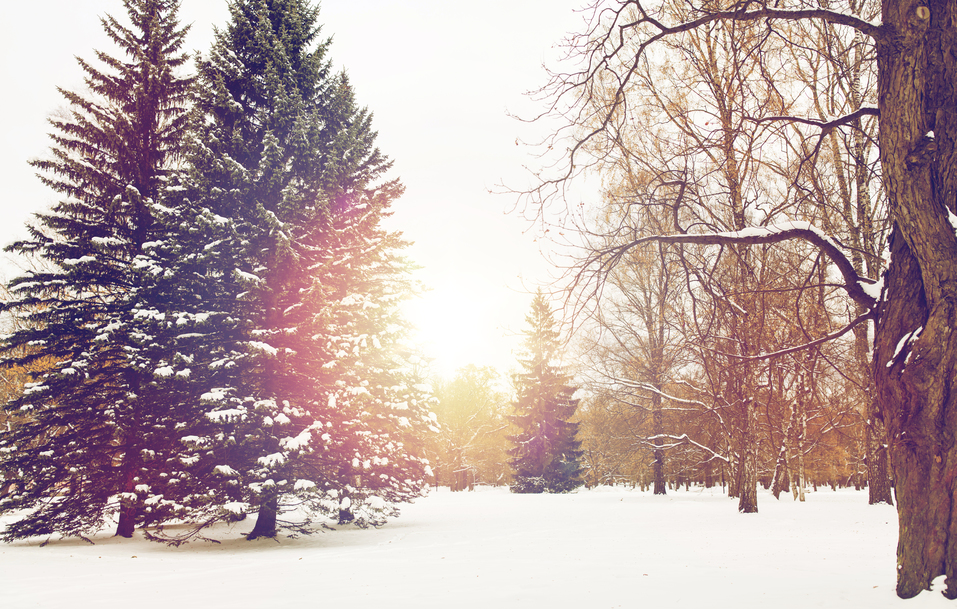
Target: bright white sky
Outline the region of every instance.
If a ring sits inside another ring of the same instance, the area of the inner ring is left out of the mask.
[[[506,110],[528,117],[537,109],[523,93],[546,83],[542,62],[553,63],[564,33],[581,28],[580,0],[485,0],[471,3],[442,0],[324,0],[320,16],[325,34],[334,36],[331,60],[350,74],[359,102],[373,110],[380,148],[395,161],[395,174],[406,184],[406,195],[396,203],[392,225],[416,243],[407,254],[424,269],[418,275],[433,291],[409,307],[409,316],[420,328],[436,360],[434,367],[445,375],[468,363],[495,365],[503,373],[515,365],[514,354],[535,287],[551,275],[533,234],[521,217],[506,214],[516,197],[490,193],[499,183],[524,187],[530,180],[522,165],[535,163],[528,148],[516,145],[516,140],[533,141],[543,132],[506,116]],[[47,116],[64,103],[54,88],[82,89],[81,73],[73,56],[92,61],[94,49],[116,52],[101,30],[98,17],[108,12],[121,19],[125,14],[120,0],[39,0],[8,5],[0,27],[0,82],[4,82],[0,178],[4,219],[0,231],[0,244],[26,236],[23,226],[31,213],[53,205],[56,194],[40,185],[26,161],[47,153]],[[181,20],[194,24],[188,48],[207,52],[213,25],[224,26],[228,16],[225,0],[182,0]]]

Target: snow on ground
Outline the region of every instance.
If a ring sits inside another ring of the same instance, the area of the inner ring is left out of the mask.
[[[503,488],[451,494],[446,488],[403,508],[403,515],[378,530],[347,527],[295,539],[245,541],[239,537],[253,527],[251,520],[213,531],[222,544],[195,542],[176,549],[143,540],[111,538],[108,531],[94,538],[95,546],[80,540],[55,540],[40,548],[40,539],[0,546],[0,607],[145,608],[346,607],[484,608],[723,607],[917,609],[954,606],[935,591],[906,602],[895,597],[896,510],[889,506],[867,506],[865,492],[819,490],[802,504],[782,495],[780,502],[763,493],[759,499],[760,514],[738,515],[735,502],[712,490],[671,491],[665,498],[625,488],[603,488],[566,495],[513,495]]]

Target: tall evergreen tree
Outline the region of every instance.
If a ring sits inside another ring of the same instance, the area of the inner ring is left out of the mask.
[[[526,320],[528,325],[524,346],[525,358],[518,359],[524,370],[514,375],[513,380],[517,393],[513,414],[510,418],[520,431],[509,438],[513,445],[508,452],[514,473],[510,489],[515,493],[567,492],[581,486],[580,443],[576,438],[578,423],[569,422],[580,401],[572,397],[577,389],[569,384],[570,379],[560,367],[560,336],[547,301],[539,289]]]
[[[187,509],[194,520],[213,519],[259,510],[251,538],[275,535],[284,508],[305,505],[311,513],[369,524],[395,512],[394,503],[417,497],[424,488],[429,463],[419,456],[420,436],[432,425],[425,388],[411,383],[399,352],[405,329],[396,306],[410,293],[409,266],[398,252],[406,243],[379,225],[403,187],[396,181],[382,181],[391,164],[375,146],[370,112],[357,106],[347,77],[333,72],[326,56],[330,41],[319,40],[318,9],[303,0],[238,0],[230,5],[231,21],[217,36],[209,56],[199,61],[194,136],[187,169],[180,177],[164,217],[172,237],[154,251],[156,272],[167,278],[168,300],[179,308],[165,322],[179,329],[170,375],[187,379],[193,416],[185,417],[181,432],[188,471],[163,498]]]
[[[154,476],[176,422],[167,417],[165,396],[154,383],[158,355],[152,334],[154,304],[144,299],[154,278],[140,262],[149,243],[162,235],[155,211],[172,162],[180,155],[186,121],[185,104],[190,81],[175,74],[187,59],[180,51],[187,28],[178,26],[178,0],[123,0],[130,26],[108,16],[101,21],[105,31],[125,56],[125,60],[97,51],[103,69],[79,59],[89,93],[61,92],[69,104],[69,114],[52,118],[52,157],[33,162],[45,184],[65,197],[48,213],[38,214],[30,239],[13,244],[7,250],[33,257],[35,268],[9,283],[11,298],[1,309],[27,321],[20,329],[2,338],[3,365],[36,370],[24,393],[4,406],[10,412],[26,415],[20,426],[0,432],[0,462],[14,490],[0,502],[0,510],[25,510],[25,515],[4,530],[4,541],[41,534],[81,535],[100,528],[107,519],[119,514],[117,535],[128,536],[145,516],[140,498]]]

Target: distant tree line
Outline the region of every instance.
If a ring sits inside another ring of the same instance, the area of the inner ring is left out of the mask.
[[[565,493],[582,486],[580,442],[577,438],[578,424],[573,420],[579,401],[573,397],[577,390],[563,364],[563,345],[552,310],[544,294],[540,290],[533,299],[531,310],[526,319],[525,339],[519,359],[520,370],[512,375],[513,398],[509,400],[509,392],[499,384],[499,375],[493,368],[470,365],[458,370],[451,380],[440,380],[435,383],[435,411],[442,428],[432,447],[437,484],[449,486],[452,491],[473,490],[476,485],[507,485],[516,493]]]

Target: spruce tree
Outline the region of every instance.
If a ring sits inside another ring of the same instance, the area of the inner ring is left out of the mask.
[[[524,347],[524,358],[518,358],[523,370],[512,377],[518,398],[513,402],[514,412],[510,419],[520,432],[509,437],[512,445],[508,452],[514,474],[510,489],[517,493],[564,493],[581,486],[580,443],[576,438],[578,424],[569,421],[577,409],[579,400],[572,397],[577,389],[569,384],[570,377],[565,374],[560,366],[561,352],[560,336],[554,318],[543,294],[540,289],[533,301],[531,310],[526,319],[528,325]]]
[[[164,497],[187,510],[196,523],[259,511],[251,537],[273,536],[283,523],[278,518],[288,507],[305,507],[308,514],[374,525],[395,512],[394,504],[421,494],[429,464],[419,456],[421,436],[431,425],[425,388],[411,383],[400,354],[405,330],[396,306],[409,294],[409,264],[398,254],[405,242],[379,225],[403,187],[396,180],[383,180],[391,164],[376,147],[370,112],[357,106],[348,78],[332,71],[327,55],[330,41],[320,39],[318,9],[303,0],[239,0],[230,5],[231,21],[217,36],[209,55],[198,62],[194,128],[187,169],[179,176],[164,216],[171,237],[155,250],[155,266],[167,279],[168,300],[178,308],[167,320],[178,329],[172,375],[188,379],[186,409],[193,408],[180,431],[188,471],[177,479],[177,491]]]
[[[96,52],[103,69],[79,59],[89,92],[60,91],[69,104],[69,113],[52,118],[52,156],[33,162],[45,184],[64,197],[50,212],[38,214],[29,239],[11,245],[8,250],[32,258],[34,268],[9,283],[10,298],[1,309],[26,321],[19,329],[2,338],[3,366],[34,369],[32,382],[4,408],[23,417],[20,425],[0,432],[0,464],[12,492],[0,501],[0,510],[24,510],[24,516],[6,527],[3,540],[55,533],[78,537],[100,528],[109,519],[118,515],[117,535],[128,536],[146,518],[143,501],[157,476],[175,424],[168,416],[166,395],[155,383],[160,355],[151,333],[158,310],[146,297],[154,277],[141,262],[150,243],[162,235],[155,213],[171,165],[180,155],[186,122],[185,103],[190,81],[175,74],[187,59],[180,51],[187,28],[178,26],[176,0],[123,0],[130,26],[108,16],[102,20],[103,28],[125,57]]]

